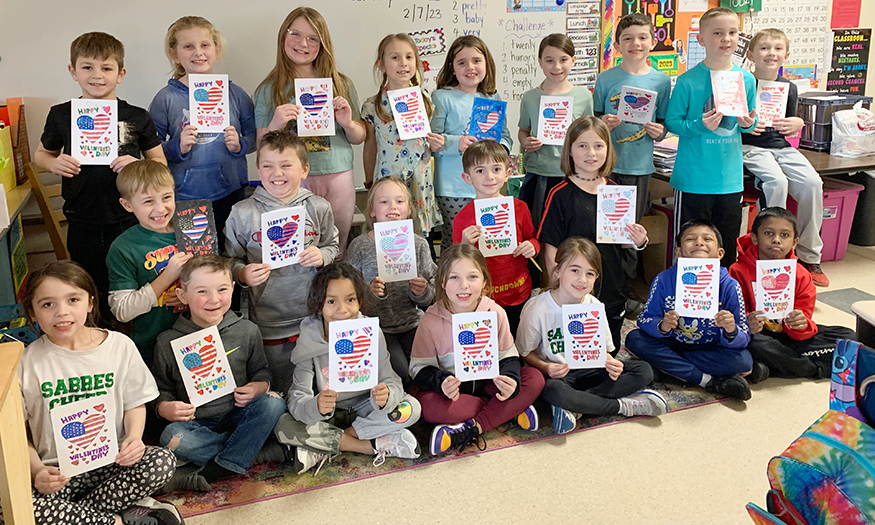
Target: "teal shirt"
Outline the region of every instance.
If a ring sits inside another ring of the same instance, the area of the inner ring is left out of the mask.
[[[657,92],[656,107],[651,121],[660,122],[665,121],[671,90],[670,80],[667,75],[652,68],[646,75],[634,75],[617,66],[599,74],[594,91],[594,111],[597,116],[608,114],[616,115],[623,86],[645,89]],[[616,151],[617,162],[613,172],[619,174],[641,176],[652,174],[655,170],[653,162],[653,140],[645,131],[642,124],[622,122],[611,131],[611,138]]]
[[[562,146],[558,145],[543,145],[539,149],[533,152],[524,152],[523,160],[526,173],[530,173],[548,177],[565,177],[560,166],[561,162]],[[538,87],[526,92],[521,99],[520,108],[519,129],[531,129],[531,135],[536,137],[539,123],[540,98],[545,95]],[[572,113],[572,121],[582,116],[593,115],[593,96],[587,88],[582,86],[575,86],[571,91],[557,96],[569,96],[574,98]]]
[[[680,137],[677,156],[670,183],[676,189],[684,192],[713,195],[743,192],[743,158],[740,132],[751,132],[756,126],[756,120],[750,128],[741,129],[735,117],[724,117],[715,131],[707,130],[702,121],[703,114],[714,107],[710,75],[711,69],[702,62],[678,78],[670,99],[665,123],[668,130]],[[748,109],[755,109],[756,81],[754,75],[734,65],[731,71],[743,71]]]

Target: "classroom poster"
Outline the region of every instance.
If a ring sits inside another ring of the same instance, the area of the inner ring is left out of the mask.
[[[87,398],[64,405],[58,405],[50,411],[58,457],[58,466],[62,475],[69,478],[114,463],[118,453],[118,442],[114,399],[112,395]]]
[[[562,96],[549,96],[543,95],[540,97],[539,118],[538,127],[536,137],[544,144],[564,146],[566,132],[573,119],[573,112],[574,98]]]
[[[175,214],[173,218],[174,231],[176,238],[178,253],[187,253],[192,255],[213,254],[219,255],[217,231],[211,200],[205,200],[177,201]]]
[[[83,165],[109,165],[118,155],[118,100],[72,99],[71,104],[71,156]]]
[[[627,224],[634,224],[636,215],[637,191],[637,186],[602,185],[597,188],[597,243],[610,244],[635,244],[626,228]]]
[[[871,35],[871,29],[840,29],[833,32],[833,38],[831,68],[827,76],[827,90],[860,95],[865,95],[869,51]]]
[[[467,381],[481,379],[491,379],[499,376],[499,358],[497,328],[497,312],[488,311],[452,314],[455,376],[462,381]]]
[[[422,98],[421,88],[417,85],[406,89],[387,91],[387,94],[400,139],[405,140],[426,137],[431,131],[429,121]]]
[[[378,266],[378,276],[386,282],[402,281],[412,279],[418,275],[415,246],[415,241],[413,223],[411,219],[374,223],[374,232],[376,247],[376,254]]]
[[[755,291],[756,309],[765,312],[766,318],[777,320],[785,318],[794,309],[795,288],[797,261],[792,259],[784,260],[758,260],[756,266],[757,286],[754,287]]]
[[[190,74],[189,79],[189,94],[190,124],[196,127],[199,132],[222,133],[224,129],[231,125],[229,103],[229,84],[228,75],[198,74]]]
[[[371,317],[330,322],[328,330],[329,336],[329,388],[337,392],[354,392],[370,389],[378,384],[379,340],[379,318]]]
[[[712,91],[714,100],[714,105],[717,111],[722,113],[726,116],[733,116],[737,117],[749,114],[742,71],[721,71],[711,70]]]
[[[507,104],[505,101],[482,98],[474,98],[472,113],[467,135],[472,136],[480,140],[489,139],[500,142],[506,114]]]
[[[217,326],[213,326],[184,336],[171,341],[171,346],[191,405],[198,407],[229,394],[232,394],[237,386]]]
[[[335,132],[333,94],[333,80],[329,78],[295,78],[295,92],[297,104],[303,109],[299,112],[297,122],[297,134],[302,137],[325,136],[333,136]]]
[[[677,273],[675,303],[675,309],[681,317],[701,318],[712,319],[719,310],[719,296],[720,262],[717,258],[684,258],[677,258]]]
[[[304,248],[305,241],[304,237],[306,222],[306,210],[304,206],[295,206],[261,214],[262,262],[268,264],[274,269],[296,264],[300,260],[300,255]]]
[[[565,360],[570,369],[591,368],[602,368],[606,366],[607,352],[607,325],[604,304],[600,303],[593,304],[568,304],[562,305],[562,328],[564,336]]]
[[[674,51],[672,44],[675,38],[677,23],[675,9],[678,0],[626,0],[618,3],[621,7],[619,18],[632,13],[639,13],[651,19],[656,41],[655,52],[666,51]]]
[[[481,226],[481,235],[479,243],[480,250],[485,257],[490,257],[509,254],[513,253],[517,246],[517,232],[515,218],[515,211],[512,197],[498,197],[486,199],[474,199],[476,225]]]
[[[644,124],[652,121],[652,116],[656,108],[657,92],[640,88],[627,86],[623,86],[620,95],[617,117],[622,121],[639,124]]]
[[[784,118],[789,94],[790,83],[786,82],[780,82],[757,80],[756,106],[756,110],[760,120],[767,127],[772,127],[775,119]]]

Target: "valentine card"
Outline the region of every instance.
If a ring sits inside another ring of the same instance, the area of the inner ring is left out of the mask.
[[[412,219],[403,220],[374,223],[374,229],[379,277],[386,282],[402,281],[417,277],[417,270],[414,233]]]
[[[716,110],[726,116],[742,116],[748,114],[746,94],[742,71],[718,71],[712,70],[711,75],[712,91]]]
[[[625,227],[629,224],[634,224],[636,216],[637,186],[600,185],[597,191],[597,243],[610,244],[635,244]]]
[[[755,287],[756,309],[765,312],[767,318],[777,320],[785,318],[794,308],[796,270],[797,260],[758,260],[756,266],[757,286]]]
[[[330,322],[328,330],[329,336],[329,388],[337,392],[354,392],[370,389],[378,384],[379,338],[379,318],[373,317]]]
[[[71,156],[83,165],[109,165],[118,155],[118,100],[78,99],[72,99],[71,104]]]
[[[554,96],[541,96],[540,99],[537,137],[543,144],[558,145],[563,146],[566,132],[572,121],[572,113],[574,101],[574,97]]]
[[[219,250],[216,225],[211,200],[177,201],[173,223],[178,253],[188,253],[192,255],[213,254],[219,254]]]
[[[639,124],[644,124],[651,121],[653,113],[656,107],[657,92],[636,87],[622,86],[618,106],[617,116],[621,121]]]
[[[262,262],[268,264],[273,268],[279,268],[297,263],[305,246],[304,234],[306,223],[306,210],[304,206],[295,206],[261,214]]]
[[[417,85],[406,89],[387,91],[387,94],[400,139],[405,140],[425,137],[431,130],[428,118],[422,98],[421,88]]]
[[[605,368],[607,356],[607,325],[604,304],[600,303],[593,304],[566,304],[562,306],[564,344],[565,348],[565,360],[571,369],[582,368]]]
[[[499,355],[497,331],[497,312],[471,312],[452,315],[454,355],[454,374],[460,381],[467,381],[481,379],[492,379],[499,375]]]
[[[171,341],[171,346],[190,402],[193,406],[198,407],[226,395],[232,394],[237,386],[227,358],[226,354],[217,326],[212,326],[203,330],[189,334]]]
[[[513,253],[517,246],[517,235],[515,217],[515,211],[512,197],[499,197],[486,199],[474,199],[476,224],[481,227],[481,235],[479,243],[479,247],[485,258]]]
[[[58,458],[60,473],[69,478],[114,463],[118,453],[118,445],[114,399],[112,395],[87,398],[64,405],[58,404],[50,412],[53,427]]]
[[[333,80],[329,78],[296,78],[295,83],[295,91],[297,104],[303,109],[298,113],[297,126],[297,134],[302,137],[323,136],[331,136],[335,135]]]
[[[790,83],[786,82],[780,82],[757,80],[756,106],[756,110],[760,120],[767,127],[772,127],[775,119],[784,118],[788,101]]]
[[[506,114],[507,103],[503,101],[481,98],[474,99],[471,119],[468,128],[467,135],[472,136],[480,140],[489,139],[497,141],[501,140],[502,132]]]
[[[675,303],[675,309],[681,317],[701,318],[713,319],[719,309],[719,293],[720,263],[719,259],[703,258],[677,258],[677,273]]]
[[[231,126],[229,111],[229,96],[228,75],[198,74],[189,74],[189,95],[190,123],[197,128],[199,132],[222,133],[226,127]]]

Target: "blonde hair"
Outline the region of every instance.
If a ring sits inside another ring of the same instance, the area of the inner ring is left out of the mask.
[[[767,28],[759,31],[752,37],[748,49],[753,50],[759,43],[761,39],[768,38],[778,40],[783,40],[785,47],[785,51],[789,52],[790,48],[790,42],[785,32],[776,28]]]
[[[366,219],[368,230],[372,230],[374,226],[375,218],[371,216],[374,209],[374,201],[376,192],[379,187],[388,183],[395,183],[400,187],[407,201],[408,207],[408,216],[404,219],[409,219],[413,211],[413,206],[412,197],[405,183],[398,176],[386,176],[375,181],[368,192],[365,217]]]
[[[168,58],[173,69],[173,77],[179,79],[187,74],[182,65],[174,61],[171,51],[175,49],[178,44],[178,33],[185,30],[196,28],[200,28],[208,31],[217,50],[217,61],[222,57],[226,41],[221,32],[216,29],[207,19],[197,16],[184,16],[175,21],[168,29],[165,38],[165,54]]]
[[[605,162],[599,170],[599,176],[606,178],[611,174],[616,162],[616,155],[610,135],[610,131],[605,123],[599,118],[592,116],[582,116],[573,122],[567,131],[563,148],[561,162],[561,169],[567,177],[571,177],[575,172],[576,168],[572,157],[571,150],[572,145],[577,139],[582,134],[589,130],[593,130],[605,143],[607,148],[607,154]]]
[[[386,51],[389,45],[394,42],[399,41],[409,45],[414,53],[416,64],[416,71],[414,75],[410,80],[410,86],[422,86],[423,80],[423,67],[420,55],[417,47],[412,37],[406,33],[389,34],[382,39],[378,46],[377,57],[374,66],[374,71],[375,79],[381,78],[379,88],[374,101],[376,116],[382,122],[391,122],[394,118],[382,105],[382,100],[383,92],[386,88],[388,84],[388,75],[380,70],[381,63],[383,62]],[[426,96],[426,91],[423,86],[423,104],[428,117],[431,118],[433,111],[433,106],[430,98]]]
[[[116,185],[121,197],[128,200],[138,193],[152,189],[168,188],[175,189],[175,181],[167,166],[155,160],[143,159],[131,163],[124,167],[116,178]]]
[[[448,278],[453,265],[458,261],[463,259],[467,259],[473,262],[483,276],[484,280],[484,285],[482,294],[488,295],[492,288],[492,281],[483,255],[477,247],[470,244],[459,243],[451,245],[447,250],[442,250],[438,262],[436,274],[436,282],[440,284],[436,288],[435,303],[440,303],[449,310],[450,307],[449,300],[445,289]]]
[[[703,14],[699,21],[700,32],[703,31],[707,23],[710,23],[714,19],[720,16],[729,15],[734,16],[738,21],[738,14],[731,9],[726,7],[716,7],[710,9]]]
[[[487,46],[483,40],[476,36],[472,35],[466,35],[456,39],[452,44],[447,54],[446,60],[438,74],[436,81],[436,89],[458,86],[459,82],[455,75],[454,66],[454,61],[457,54],[465,48],[470,48],[474,49],[484,56],[486,63],[486,73],[484,78],[478,86],[478,92],[488,95],[492,95],[497,92],[496,85],[495,64],[492,56]]]
[[[563,241],[558,248],[555,257],[555,266],[553,271],[557,274],[555,280],[552,275],[550,279],[550,285],[546,288],[549,290],[557,289],[560,285],[558,275],[566,265],[570,263],[575,257],[580,256],[584,257],[599,277],[602,272],[602,266],[601,255],[596,245],[588,239],[581,237],[571,237]]]

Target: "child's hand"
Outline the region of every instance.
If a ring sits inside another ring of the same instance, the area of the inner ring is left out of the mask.
[[[605,123],[610,131],[620,125],[621,121],[617,115],[611,114],[605,114],[601,116],[601,120]]]
[[[757,123],[756,128],[755,126],[754,130],[750,131],[749,134],[755,136],[760,136],[764,131],[765,133],[766,126],[764,120],[760,119]]]
[[[715,325],[718,327],[723,329],[726,333],[730,334],[736,331],[735,319],[733,314],[731,312],[724,310],[719,310],[715,317]]]
[[[680,317],[677,311],[673,310],[668,311],[670,312],[666,312],[663,318],[658,327],[660,331],[664,333],[668,333],[675,329],[678,325],[678,322]]]
[[[185,306],[183,302],[179,299],[174,290],[173,292],[167,293],[162,294],[163,300],[160,305],[166,307],[171,307],[175,309]]]
[[[371,389],[371,395],[375,404],[381,409],[385,407],[388,401],[390,392],[388,387],[385,383],[381,382]]]
[[[606,362],[606,370],[611,380],[616,381],[621,374],[624,368],[623,362],[608,355]]]
[[[747,316],[747,320],[749,328],[751,335],[761,332],[764,326],[764,321],[762,316],[764,316],[765,312],[761,310],[751,311]]]
[[[319,412],[324,416],[328,415],[335,409],[337,397],[337,392],[329,389],[326,389],[319,392],[317,396],[317,404]]]
[[[62,475],[57,467],[45,465],[42,469],[37,472],[33,477],[33,487],[42,494],[49,495],[58,491],[68,483],[69,479]]]
[[[62,153],[52,161],[49,170],[52,172],[65,177],[72,177],[76,175],[80,172],[80,162],[71,156]]]
[[[517,386],[517,382],[513,379],[503,375],[499,375],[493,379],[493,382],[499,391],[496,397],[499,401],[504,401],[510,398]]]
[[[756,120],[756,109],[752,109],[748,115],[738,116],[737,121],[740,127],[744,128],[748,128],[752,126]]]
[[[383,279],[379,277],[375,277],[369,284],[369,287],[372,293],[377,297],[385,297],[385,284]]]
[[[127,165],[137,161],[138,159],[132,156],[128,155],[124,155],[116,158],[110,163],[110,167],[115,173],[119,173]]]
[[[460,138],[458,148],[460,153],[464,153],[469,146],[479,140],[474,137],[466,135]]]
[[[171,257],[162,273],[167,273],[168,277],[172,279],[172,281],[176,281],[180,276],[182,267],[192,258],[192,254],[181,252],[183,253],[178,252]]]
[[[145,445],[140,437],[127,437],[122,443],[115,461],[118,465],[126,467],[134,464],[143,457],[145,450]]]
[[[352,122],[352,112],[351,107],[346,99],[340,96],[334,98],[333,102],[335,113],[335,119],[341,126],[346,127],[350,126]]]
[[[224,138],[225,144],[228,150],[232,153],[238,153],[241,149],[241,145],[239,139],[239,134],[233,126],[229,126],[224,129]]]
[[[636,223],[626,223],[626,229],[635,245],[640,248],[644,245],[647,239],[647,232],[645,228],[641,225]]]
[[[536,254],[536,250],[534,246],[530,241],[526,240],[518,245],[515,249],[512,255],[515,257],[520,256],[527,258],[533,258]]]
[[[538,138],[533,136],[529,136],[524,140],[522,144],[525,151],[529,152],[533,152],[538,150],[543,146],[542,142]]]
[[[778,132],[785,136],[795,136],[804,126],[804,121],[798,117],[791,117],[785,118],[774,119],[773,125]]]
[[[795,309],[785,317],[783,321],[786,326],[794,330],[804,330],[808,325],[808,321],[806,318],[804,313],[801,310]]]
[[[171,422],[181,422],[193,420],[195,417],[195,412],[196,408],[193,405],[179,401],[164,401],[159,404],[158,409],[158,414],[163,418]]]
[[[266,263],[252,263],[246,265],[239,271],[238,278],[241,282],[251,287],[258,286],[266,281],[270,275],[271,269],[270,265]]]
[[[459,389],[461,384],[460,380],[454,376],[449,376],[441,383],[441,388],[444,395],[452,401],[455,401],[459,399],[460,395]]]
[[[434,152],[440,151],[444,145],[445,141],[444,137],[442,135],[435,133],[428,133],[426,137],[426,141],[428,144],[431,151]]]
[[[197,139],[198,131],[196,126],[189,124],[184,127],[180,135],[180,153],[184,155],[190,152]]]
[[[425,278],[417,276],[409,280],[409,287],[414,296],[418,297],[423,295],[426,291],[428,287],[428,282]]]
[[[299,261],[300,265],[306,267],[322,267],[324,263],[324,260],[321,252],[317,246],[311,246],[302,251]]]
[[[261,392],[258,384],[251,382],[243,386],[235,388],[234,391],[235,406],[240,408],[244,407],[263,392]]]
[[[546,372],[549,377],[553,379],[560,379],[566,376],[569,370],[569,365],[566,363],[547,363],[545,367]]]
[[[642,124],[645,131],[652,139],[656,139],[663,134],[665,129],[663,124],[658,123],[654,122],[649,122]]]
[[[462,233],[462,243],[465,244],[477,245],[481,236],[481,227],[477,225],[473,225],[464,229]]]
[[[288,122],[292,120],[296,120],[303,107],[293,104],[284,104],[276,108],[273,118],[268,126],[268,130],[279,130],[284,129]]]
[[[716,111],[716,109],[714,109],[704,114],[703,113],[702,123],[708,130],[713,131],[718,127],[724,115]]]

